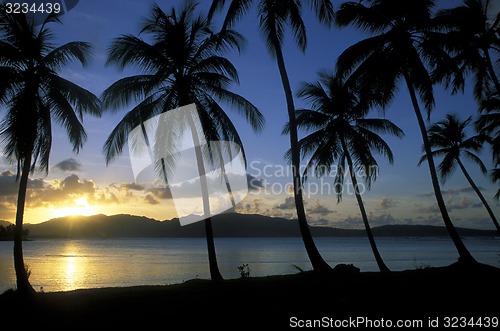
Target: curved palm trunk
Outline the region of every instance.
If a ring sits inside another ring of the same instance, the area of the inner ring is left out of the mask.
[[[26,294],[33,294],[35,291],[29,282],[28,278],[29,276],[24,263],[22,243],[23,237],[23,222],[27,188],[31,162],[31,152],[29,155],[23,162],[22,173],[20,179],[17,204],[16,219],[14,241],[14,264],[16,275],[17,289],[18,293],[25,295]]]
[[[276,54],[277,62],[286,98],[289,121],[292,168],[294,195],[295,202],[299,226],[304,245],[312,266],[315,271],[327,271],[332,269],[324,260],[320,254],[315,244],[308,225],[304,205],[302,191],[302,185],[300,173],[300,152],[295,114],[295,108],[293,100],[293,96],[289,80],[284,61],[282,50],[278,40],[274,37],[274,46]]]
[[[387,273],[391,271],[386,265],[381,256],[378,250],[368,219],[367,215],[361,195],[358,188],[358,184],[352,160],[349,153],[347,151],[347,147],[344,141],[342,141],[342,145],[345,152],[346,159],[348,163],[349,169],[350,174],[354,189],[355,194],[357,201],[362,217],[372,251],[374,255],[377,265],[382,273]]]
[[[200,181],[200,184],[202,192],[203,205],[205,220],[205,227],[209,264],[211,279],[216,281],[223,280],[223,278],[219,270],[217,261],[212,224],[212,220],[210,214],[210,209],[208,191],[208,185],[206,177],[206,173],[204,163],[199,137],[197,133],[195,124],[190,114],[187,118],[189,126],[190,126],[195,150],[196,158]]]
[[[405,73],[404,76],[418,123],[421,134],[423,140],[424,148],[426,154],[434,192],[437,202],[440,211],[446,228],[456,248],[459,255],[459,261],[469,263],[477,263],[464,244],[455,228],[447,211],[442,194],[439,183],[436,168],[434,162],[425,124],[421,112],[413,85],[407,73]]]
[[[224,180],[226,185],[226,189],[228,190],[228,194],[231,201],[231,203],[234,209],[236,207],[236,203],[234,197],[227,173],[226,174],[224,155],[223,157],[222,151],[219,144],[218,143],[214,144],[220,159],[220,166],[221,172],[223,175]]]
[[[494,214],[489,205],[477,186],[472,179],[466,170],[460,159],[456,159],[464,175],[468,181],[471,186],[474,190],[482,202],[487,211],[491,218],[497,230],[498,234],[500,234],[500,227],[498,222]]]

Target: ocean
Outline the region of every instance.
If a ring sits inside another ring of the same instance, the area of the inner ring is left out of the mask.
[[[194,278],[209,279],[206,243],[205,238],[151,238],[145,239],[125,238],[123,239],[87,239],[75,240],[53,239],[37,239],[23,243],[25,260],[30,272],[30,282],[37,291],[51,292],[90,288],[135,286],[140,285],[162,285],[180,283]],[[249,277],[297,273],[301,270],[310,270],[311,266],[300,238],[215,238],[219,268],[225,279],[237,278],[241,276],[238,266],[248,265]],[[457,254],[450,239],[443,237],[408,238],[402,237],[382,237],[376,239],[381,255],[390,269],[395,271],[433,266],[444,266],[457,261]],[[362,271],[378,271],[367,239],[362,237],[348,238],[324,237],[315,239],[318,248],[323,257],[332,267],[341,263],[352,264]],[[487,237],[463,238],[466,245],[476,259],[480,262],[500,267],[500,238]],[[13,264],[13,242],[0,242],[0,293],[15,287],[15,274]]]

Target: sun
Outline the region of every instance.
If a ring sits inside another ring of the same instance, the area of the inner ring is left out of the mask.
[[[81,197],[76,199],[68,201],[68,206],[57,209],[52,211],[52,218],[58,218],[68,216],[90,216],[95,214],[95,207],[90,205],[85,197]]]

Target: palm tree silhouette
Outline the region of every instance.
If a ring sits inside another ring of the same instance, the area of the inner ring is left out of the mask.
[[[363,171],[366,183],[369,188],[376,177],[378,164],[373,155],[373,151],[387,157],[390,163],[393,164],[393,154],[388,145],[376,132],[388,133],[401,138],[404,134],[401,129],[387,119],[365,118],[373,104],[369,96],[357,94],[357,87],[352,81],[340,79],[327,72],[321,72],[319,81],[315,83],[303,83],[297,95],[302,98],[310,105],[311,109],[296,111],[298,129],[302,128],[312,132],[298,142],[304,156],[311,155],[304,174],[304,180],[308,179],[307,172],[314,170],[315,174],[320,176],[330,173],[332,166],[337,165],[337,171],[334,183],[338,201],[342,198],[344,179],[344,170],[347,163],[357,201],[370,244],[378,266],[381,272],[390,272],[378,250],[369,222],[356,177],[356,171]],[[284,132],[288,132],[290,126],[286,126]]]
[[[492,135],[492,144],[493,160],[496,168],[490,174],[494,182],[500,179],[498,167],[500,163],[500,145],[498,136],[496,114],[498,110],[498,96],[500,92],[500,83],[495,68],[495,64],[500,48],[500,14],[496,9],[493,0],[463,0],[462,4],[454,8],[440,10],[434,19],[435,25],[442,32],[436,32],[435,37],[437,36],[442,47],[452,54],[458,67],[451,70],[445,69],[434,71],[433,78],[438,81],[443,81],[449,86],[451,82],[454,92],[464,87],[466,74],[471,74],[473,79],[473,90],[475,98],[481,104],[480,112],[487,110],[486,114],[482,113],[476,124],[477,131],[485,134]],[[500,189],[495,197],[500,197]]]
[[[480,108],[481,114],[475,124],[476,131],[480,133],[488,136],[488,140],[491,144],[492,152],[492,157],[495,168],[491,172],[491,179],[495,182],[500,181],[500,98],[500,94],[496,93],[481,102],[481,106]],[[495,195],[496,200],[500,198],[500,188]]]
[[[231,141],[243,146],[238,132],[221,105],[222,102],[232,107],[243,115],[255,131],[262,129],[264,122],[263,116],[256,107],[243,97],[229,90],[230,84],[239,82],[237,70],[229,60],[222,55],[224,51],[230,49],[240,50],[245,40],[238,32],[228,30],[213,34],[211,23],[205,16],[195,15],[196,4],[189,1],[178,11],[173,7],[168,15],[158,5],[154,5],[150,15],[144,21],[140,34],[145,34],[152,38],[151,44],[137,36],[125,35],[114,40],[108,52],[108,65],[115,64],[122,69],[131,66],[139,68],[143,73],[121,79],[113,84],[104,92],[102,98],[106,108],[116,109],[134,102],[138,102],[123,118],[113,130],[107,139],[103,149],[108,163],[121,152],[131,130],[141,125],[148,119],[175,108],[195,103],[206,141]],[[218,268],[211,221],[210,217],[204,220],[206,233],[210,273],[213,280],[221,280],[222,276]],[[202,151],[196,149],[198,163]],[[195,135],[196,130],[192,130],[193,139],[201,139]]]
[[[444,157],[438,167],[439,174],[444,183],[449,177],[458,165],[469,183],[480,199],[487,211],[499,234],[500,234],[500,227],[494,214],[486,200],[466,169],[461,159],[462,154],[469,160],[477,164],[483,173],[487,175],[487,170],[484,164],[481,160],[474,152],[479,152],[482,148],[483,144],[487,137],[481,134],[466,138],[465,130],[472,120],[471,116],[462,122],[456,115],[448,114],[446,120],[435,123],[428,130],[430,144],[434,149],[431,155]],[[427,160],[427,156],[425,155],[420,160],[419,165],[423,162]]]
[[[457,250],[461,262],[476,262],[462,241],[455,228],[447,211],[441,191],[423,116],[419,103],[419,98],[424,104],[429,116],[434,106],[433,85],[427,66],[431,64],[442,62],[443,50],[436,47],[436,43],[431,42],[432,34],[427,33],[432,26],[431,13],[434,6],[434,0],[410,0],[406,1],[392,0],[367,0],[362,3],[354,2],[343,3],[336,14],[336,22],[340,27],[354,25],[374,35],[347,48],[339,57],[337,63],[338,75],[345,76],[351,73],[361,81],[361,86],[365,88],[372,88],[378,86],[381,103],[388,103],[393,97],[399,80],[403,79],[408,90],[428,160],[428,164],[435,196],[444,223]]]
[[[319,253],[309,229],[303,200],[300,167],[300,153],[298,143],[298,135],[295,120],[295,108],[292,90],[286,68],[282,47],[284,40],[286,26],[290,27],[295,40],[301,50],[305,51],[307,44],[306,28],[301,16],[302,3],[309,3],[321,23],[330,26],[333,21],[333,6],[330,0],[314,0],[306,1],[284,0],[248,0],[244,1],[232,0],[229,5],[222,29],[228,29],[247,12],[251,5],[256,3],[258,8],[259,27],[263,34],[270,54],[276,59],[285,95],[288,115],[291,156],[291,163],[293,180],[294,198],[299,226],[304,245],[313,268],[317,271],[323,271],[331,269]],[[210,18],[218,10],[222,10],[227,0],[213,0],[209,13]]]
[[[100,100],[89,91],[59,76],[57,72],[75,59],[85,66],[91,53],[91,45],[84,42],[70,42],[56,48],[52,43],[53,35],[47,25],[52,22],[59,22],[57,18],[49,16],[40,27],[36,27],[33,20],[22,14],[8,14],[0,8],[0,74],[2,78],[0,84],[0,105],[5,106],[5,115],[1,123],[0,133],[6,157],[17,164],[17,178],[19,182],[16,217],[16,225],[14,245],[14,263],[19,293],[33,293],[24,262],[22,244],[24,212],[29,175],[38,165],[40,170],[48,172],[54,123],[62,127],[66,132],[75,152],[79,151],[87,137],[82,123],[84,114],[101,115]]]
[[[492,60],[491,52],[498,54],[500,43],[500,14],[495,9],[492,0],[464,0],[462,5],[457,7],[438,11],[434,19],[434,25],[442,31],[441,37],[437,32],[434,37],[439,37],[439,41],[442,47],[454,55],[454,59],[459,66],[457,71],[447,69],[434,71],[434,79],[452,81],[454,90],[463,89],[464,73],[471,73],[473,77],[475,98],[480,101],[494,93],[500,93],[500,83],[494,68],[494,60]]]

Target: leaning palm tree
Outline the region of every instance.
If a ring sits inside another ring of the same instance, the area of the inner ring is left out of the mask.
[[[432,153],[433,156],[438,156],[443,158],[438,167],[439,174],[443,182],[450,176],[458,165],[469,183],[480,199],[487,211],[499,234],[500,234],[500,227],[496,218],[492,210],[481,192],[466,169],[461,158],[462,155],[471,161],[478,165],[483,174],[487,174],[487,170],[484,164],[481,160],[475,153],[480,151],[487,136],[480,134],[466,138],[466,129],[472,120],[471,116],[462,122],[456,115],[448,114],[446,120],[435,123],[428,130],[430,144],[434,149]],[[420,160],[419,165],[423,162],[427,160],[427,156],[425,155]]]
[[[105,142],[104,151],[108,163],[121,152],[129,134],[134,128],[142,125],[146,120],[175,108],[195,103],[206,141],[233,141],[243,146],[235,127],[220,104],[226,103],[242,114],[256,132],[264,125],[263,116],[255,106],[241,96],[229,90],[230,84],[238,82],[238,74],[232,63],[222,55],[226,49],[240,49],[245,39],[238,33],[229,29],[219,33],[212,32],[211,22],[206,17],[195,14],[196,4],[188,1],[178,12],[174,7],[169,13],[165,13],[159,6],[154,5],[150,14],[144,21],[140,34],[151,38],[151,43],[135,35],[124,35],[114,40],[108,52],[108,65],[115,64],[122,68],[134,66],[140,70],[141,74],[124,78],[114,83],[102,95],[105,108],[117,109],[135,102],[136,104],[123,118],[113,130]],[[212,280],[222,279],[217,262],[211,220],[209,216],[205,221],[210,273]],[[193,135],[193,139],[202,139]]]
[[[271,56],[276,59],[286,99],[288,118],[290,128],[289,132],[291,152],[291,164],[293,180],[294,197],[298,221],[305,248],[314,270],[323,271],[331,269],[321,256],[314,242],[308,226],[302,193],[302,186],[300,170],[300,153],[298,143],[298,135],[295,120],[295,108],[292,90],[287,72],[282,48],[284,41],[286,27],[289,26],[296,42],[301,50],[305,51],[307,44],[306,28],[301,16],[302,4],[309,3],[322,24],[330,26],[333,21],[333,6],[330,0],[311,0],[307,1],[285,0],[231,0],[224,21],[222,30],[230,28],[248,11],[252,4],[257,4],[258,10],[259,27],[264,37]],[[209,16],[213,15],[215,11],[220,10],[225,6],[227,0],[213,0],[209,12]]]
[[[22,244],[24,212],[29,174],[39,166],[40,170],[48,172],[49,166],[49,158],[52,144],[53,124],[61,126],[66,132],[75,152],[79,151],[86,139],[86,135],[82,122],[84,114],[101,115],[100,100],[90,92],[60,76],[58,71],[75,59],[85,66],[90,56],[91,46],[84,42],[71,42],[56,48],[52,42],[53,34],[47,26],[52,22],[59,22],[55,17],[48,17],[40,27],[35,26],[33,21],[22,14],[6,14],[0,7],[0,74],[2,78],[0,82],[0,105],[0,109],[4,114],[0,128],[0,133],[5,155],[13,162],[17,163],[17,177],[19,181],[19,188],[17,202],[15,238],[14,243],[14,263],[17,280],[17,290],[21,293],[30,293],[34,291],[29,282],[24,262]]]
[[[500,83],[494,65],[500,51],[500,15],[493,0],[463,0],[462,5],[453,8],[440,10],[434,19],[435,26],[442,32],[436,32],[435,36],[439,38],[440,44],[453,55],[459,66],[459,70],[437,70],[434,74],[435,78],[439,80],[445,79],[449,84],[452,80],[454,91],[464,86],[464,74],[471,73],[473,77],[474,87],[474,95],[479,102],[493,93],[500,93]]]
[[[403,131],[387,119],[365,118],[373,103],[368,95],[360,95],[354,83],[349,80],[345,81],[325,72],[321,72],[319,81],[315,83],[303,83],[297,95],[302,98],[310,105],[311,109],[296,111],[298,129],[303,128],[312,132],[298,142],[304,157],[311,156],[305,170],[304,179],[308,178],[307,172],[314,171],[315,175],[320,176],[330,173],[332,166],[336,165],[337,169],[334,188],[337,194],[337,203],[341,200],[342,196],[346,163],[350,174],[356,198],[371,247],[377,264],[381,272],[386,272],[390,271],[384,262],[377,247],[370,225],[357,180],[356,173],[360,171],[364,174],[367,187],[376,179],[378,163],[373,155],[374,151],[386,157],[393,164],[393,155],[389,146],[376,132],[387,133],[399,137],[403,136]],[[283,132],[288,133],[289,129],[288,124]]]
[[[453,55],[455,61],[458,65],[456,70],[449,70],[445,68],[441,70],[436,70],[433,74],[433,78],[439,81],[443,81],[453,88],[453,92],[464,88],[466,75],[472,76],[474,97],[481,104],[480,108],[481,116],[477,123],[479,132],[492,135],[492,147],[494,163],[497,168],[500,163],[500,145],[497,133],[495,137],[496,127],[495,114],[498,110],[498,96],[500,92],[500,82],[495,67],[500,51],[500,13],[496,4],[493,0],[463,0],[461,5],[453,8],[440,10],[434,19],[435,25],[439,30],[433,33],[439,39],[440,45]],[[495,171],[492,171],[492,178],[495,182]],[[482,112],[486,110],[486,115]]]
[[[500,182],[500,169],[499,164],[497,164],[495,169],[492,170],[491,174],[491,178],[493,182]],[[500,189],[498,189],[494,197],[498,200],[500,200]]]
[[[419,98],[424,104],[429,116],[434,106],[433,84],[429,71],[429,65],[434,65],[442,63],[445,53],[442,49],[437,48],[428,32],[433,23],[431,19],[431,13],[434,6],[434,0],[368,0],[361,2],[349,2],[342,4],[336,15],[336,23],[342,27],[353,25],[374,35],[347,48],[339,57],[337,63],[337,73],[344,77],[351,74],[359,79],[362,87],[368,89],[378,87],[381,98],[384,102],[391,100],[397,87],[399,81],[403,80],[408,90],[428,160],[428,164],[435,196],[443,221],[459,255],[459,260],[463,262],[476,262],[462,241],[447,211],[441,190],[435,165],[432,156],[431,146],[428,139],[425,123],[419,103]]]

